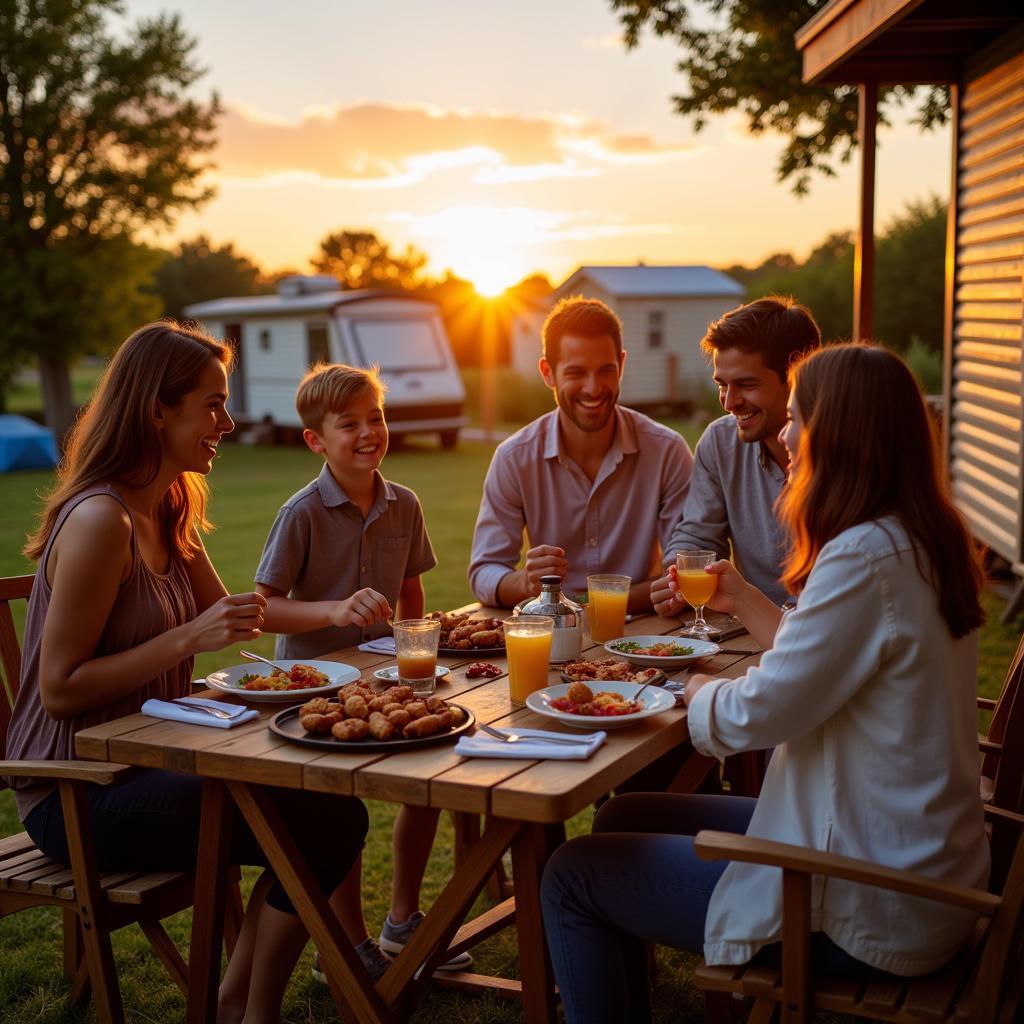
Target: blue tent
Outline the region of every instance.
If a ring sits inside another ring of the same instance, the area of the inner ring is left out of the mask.
[[[57,464],[58,456],[54,435],[52,431],[25,417],[18,415],[6,414],[0,416],[0,473],[22,469],[51,468]]]

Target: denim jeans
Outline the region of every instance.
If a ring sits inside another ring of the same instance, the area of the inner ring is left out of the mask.
[[[100,871],[147,870],[151,871],[194,870],[197,862],[202,783],[198,777],[154,769],[138,770],[128,781],[115,786],[86,786],[97,862]],[[274,802],[288,831],[302,853],[322,891],[329,896],[345,878],[360,853],[369,826],[365,806],[355,798],[293,790],[272,790]],[[23,823],[31,839],[49,858],[63,864],[70,864],[61,799],[56,791],[31,810]],[[238,810],[233,811],[230,863],[267,867],[267,858]],[[295,913],[293,904],[276,878],[268,893],[266,902],[280,911]]]
[[[546,934],[568,1024],[644,1024],[651,1019],[646,944],[647,940],[696,953],[702,952],[706,916],[713,889],[727,866],[727,861],[703,861],[693,850],[693,837],[702,829],[745,834],[756,800],[734,796],[639,793],[616,797],[603,805],[594,821],[594,834],[569,841],[550,858],[542,882],[542,906]],[[885,978],[889,976],[850,957],[819,932],[811,943],[815,968],[839,977]],[[777,944],[761,951],[754,961],[767,964],[779,961]]]

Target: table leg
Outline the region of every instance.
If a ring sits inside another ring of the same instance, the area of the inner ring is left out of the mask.
[[[317,947],[340,1013],[346,1021],[354,1019],[361,1024],[391,1024],[394,1018],[379,996],[333,911],[293,841],[265,787],[230,780],[227,784],[231,794],[267,857],[276,877],[284,888]]]
[[[554,981],[547,950],[541,912],[540,895],[540,878],[548,855],[544,826],[529,823],[519,831],[512,845],[513,875],[516,903],[516,916],[523,1011],[526,1024],[553,1024],[556,1020]]]
[[[231,819],[224,783],[204,778],[188,974],[187,1021],[191,1024],[205,1024],[216,1019],[224,913],[226,903],[229,868],[228,858],[231,841]]]
[[[392,967],[378,985],[381,996],[392,1007],[403,997],[414,1003],[430,981],[434,970],[443,961],[449,944],[476,898],[484,886],[496,863],[521,829],[520,823],[505,819],[490,819],[479,839],[465,851],[464,859]]]

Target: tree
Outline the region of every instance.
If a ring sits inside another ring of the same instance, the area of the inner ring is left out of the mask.
[[[422,282],[422,271],[427,261],[426,255],[410,245],[402,254],[392,254],[389,243],[378,238],[373,232],[342,230],[326,236],[320,243],[320,251],[310,262],[318,272],[336,277],[344,289],[373,288],[392,288],[413,289]]]
[[[134,237],[142,226],[167,226],[179,210],[198,206],[213,194],[201,178],[208,165],[198,158],[214,146],[213,130],[220,107],[215,95],[205,105],[188,94],[203,72],[193,63],[194,44],[176,15],[162,15],[129,25],[111,23],[124,10],[119,0],[5,0],[0,7],[0,309],[0,354],[21,363],[38,355],[47,421],[62,435],[73,419],[69,364],[79,352],[110,348],[131,326],[128,309],[98,309],[98,300],[119,301],[138,294],[139,268]],[[147,304],[132,298],[132,316]]]
[[[927,352],[940,353],[943,346],[944,268],[947,203],[934,195],[926,200],[909,203],[886,227],[879,236],[876,251],[876,339],[902,353],[916,352],[918,361],[924,360]],[[729,268],[728,272],[746,285],[749,299],[773,292],[792,294],[812,310],[827,340],[849,338],[852,322],[854,244],[851,232],[839,232],[826,237],[801,264],[787,254],[774,255],[756,268]]]
[[[181,242],[175,251],[167,256],[156,272],[154,284],[161,301],[164,314],[180,321],[185,306],[197,302],[228,296],[241,296],[257,294],[267,290],[259,268],[246,257],[236,252],[232,243],[216,248],[205,235],[193,240]]]
[[[755,136],[772,129],[788,139],[777,166],[778,180],[792,179],[795,193],[807,192],[812,172],[834,176],[836,159],[846,163],[857,144],[857,95],[856,88],[807,85],[802,82],[802,58],[795,45],[794,34],[829,0],[609,0],[613,10],[619,12],[627,48],[635,47],[645,26],[657,35],[675,39],[683,53],[677,69],[686,76],[686,92],[672,98],[679,113],[692,119],[696,130],[702,129],[709,114],[740,110],[746,117],[748,128]],[[887,113],[913,95],[918,101],[915,122],[925,129],[944,123],[948,115],[948,90],[937,86],[915,91],[897,86],[879,90],[879,124],[888,124]]]

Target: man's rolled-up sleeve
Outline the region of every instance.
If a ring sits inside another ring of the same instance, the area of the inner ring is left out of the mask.
[[[735,680],[713,680],[698,690],[688,708],[690,738],[700,752],[720,758],[745,751],[773,747],[818,727],[853,697],[878,670],[891,629],[882,585],[866,555],[849,546],[833,544],[824,547],[795,609],[783,618],[772,649],[765,653],[759,665]]]
[[[495,452],[484,483],[483,494],[474,533],[468,579],[473,593],[482,604],[493,606],[498,604],[497,591],[501,579],[516,568],[521,553],[525,520],[522,491],[515,467],[508,454],[499,447]]]

